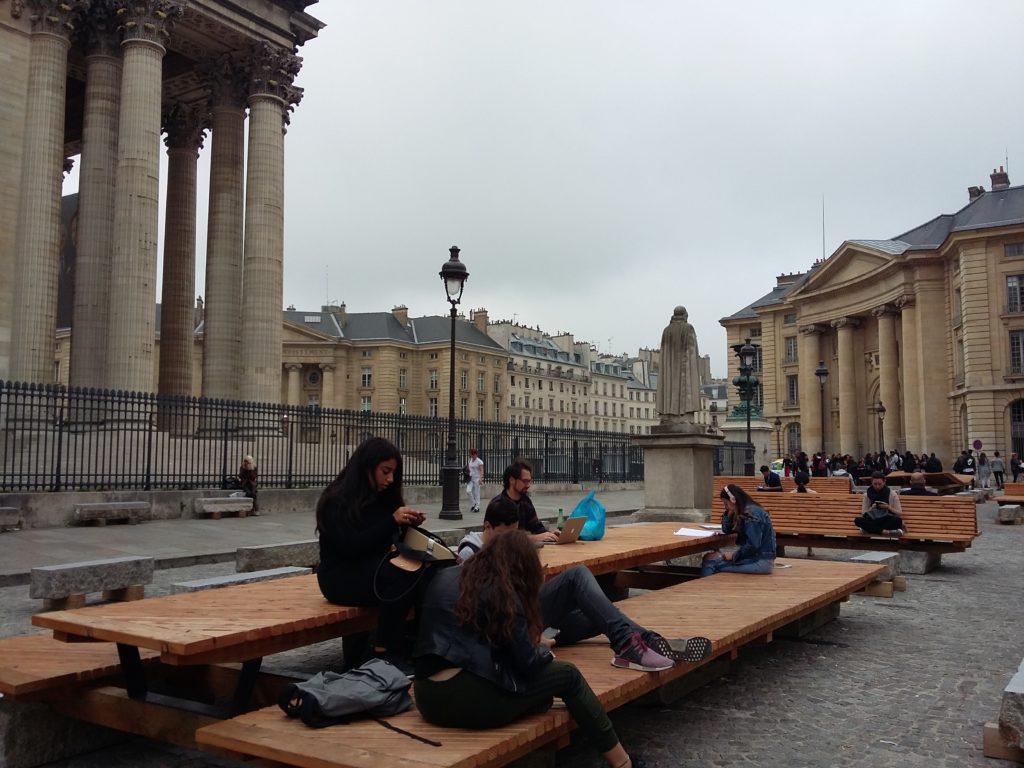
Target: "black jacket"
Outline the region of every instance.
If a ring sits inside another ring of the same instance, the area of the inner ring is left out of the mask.
[[[535,508],[528,494],[523,494],[518,501],[513,500],[507,495],[507,490],[503,490],[495,499],[499,498],[502,496],[508,498],[511,503],[516,505],[518,509],[519,529],[524,530],[531,534],[545,533],[547,529],[544,523],[540,521]]]
[[[515,623],[512,641],[501,646],[492,647],[475,630],[460,625],[455,615],[455,608],[459,594],[459,578],[462,568],[455,565],[437,573],[427,590],[421,610],[420,631],[413,654],[414,658],[434,656],[447,660],[449,667],[460,667],[509,691],[520,693],[525,692],[529,678],[553,659],[550,649],[528,636],[525,615],[519,614]],[[480,611],[486,604],[486,595],[481,600]]]

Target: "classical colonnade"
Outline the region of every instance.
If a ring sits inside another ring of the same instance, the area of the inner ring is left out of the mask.
[[[251,39],[243,49],[211,51],[202,61],[186,60],[193,86],[187,99],[169,100],[164,90],[164,59],[187,0],[26,0],[31,22],[27,99],[15,260],[11,379],[44,383],[52,380],[61,222],[61,183],[67,155],[65,128],[70,53],[84,45],[84,96],[81,137],[80,188],[70,381],[73,385],[131,391],[153,391],[155,376],[155,297],[161,136],[168,152],[158,391],[163,394],[191,394],[196,246],[197,162],[206,134],[210,134],[211,175],[209,192],[202,395],[279,403],[281,391],[284,131],[289,111],[302,96],[293,83],[301,64],[293,49],[264,39]]]

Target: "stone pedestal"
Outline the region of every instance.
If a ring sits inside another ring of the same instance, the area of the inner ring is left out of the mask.
[[[634,515],[640,521],[678,520],[683,521],[705,521],[709,519],[712,502],[712,480],[715,448],[723,442],[721,434],[708,434],[702,425],[678,424],[669,429],[658,427],[651,434],[634,438],[634,443],[643,448],[645,485],[644,507]]]
[[[751,419],[751,442],[754,447],[753,461],[755,474],[759,466],[769,464],[776,458],[778,443],[773,425],[760,416]],[[732,443],[744,443],[746,439],[746,423],[744,418],[730,419],[718,425],[724,435],[725,439]]]
[[[908,574],[921,575],[926,574],[938,567],[941,563],[941,554],[930,552],[925,552],[904,550],[900,550],[900,572]]]

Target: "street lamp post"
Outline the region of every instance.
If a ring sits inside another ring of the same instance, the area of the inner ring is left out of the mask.
[[[780,417],[777,415],[774,421],[774,426],[776,433],[776,446],[777,448],[776,455],[777,459],[782,457],[781,444],[781,437],[782,421]]]
[[[461,300],[462,291],[469,274],[464,264],[459,261],[459,247],[451,246],[449,260],[443,265],[439,274],[444,284],[448,301],[451,306],[449,401],[448,434],[444,463],[442,469],[442,507],[439,518],[449,520],[461,520],[459,485],[460,479],[460,467],[457,455],[456,424],[455,417],[455,395],[456,355],[455,348],[457,307]]]
[[[815,371],[815,374],[819,382],[820,404],[821,454],[825,456],[825,404],[824,389],[825,383],[829,375],[829,371],[823,361],[819,361],[819,365]]]
[[[875,407],[876,414],[878,415],[879,423],[881,451],[884,457],[885,452],[884,437],[884,421],[886,409],[883,403],[880,400]]]
[[[749,476],[754,476],[754,450],[751,439],[751,402],[757,379],[752,373],[757,350],[755,346],[751,345],[749,337],[743,344],[734,348],[740,362],[739,371],[740,375],[732,380],[745,404],[746,416],[746,443],[744,469],[744,475]]]

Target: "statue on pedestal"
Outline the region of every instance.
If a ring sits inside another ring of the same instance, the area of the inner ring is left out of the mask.
[[[660,414],[660,425],[662,430],[673,425],[696,423],[695,414],[701,410],[698,342],[694,329],[688,322],[688,311],[682,306],[677,306],[668,326],[664,329],[661,340],[660,365],[656,394],[656,406]]]

